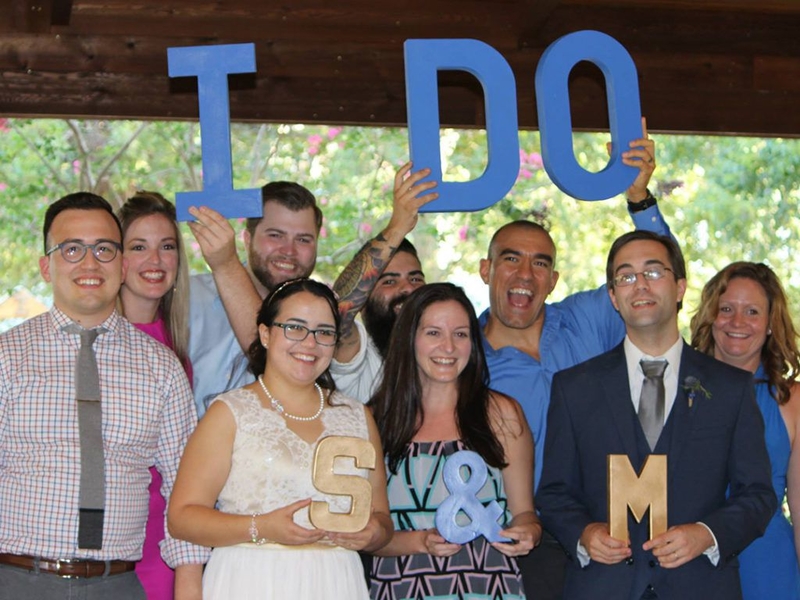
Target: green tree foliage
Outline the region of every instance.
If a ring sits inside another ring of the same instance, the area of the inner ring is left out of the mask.
[[[62,195],[82,189],[98,192],[118,207],[137,189],[159,190],[173,200],[176,192],[202,188],[200,129],[196,123],[0,119],[0,125],[0,253],[0,298],[20,285],[46,297],[48,290],[38,275],[37,260],[41,253],[41,219],[47,205]],[[797,163],[800,149],[798,140],[656,135],[658,167],[651,186],[689,262],[690,288],[685,306],[694,307],[702,284],[717,270],[732,260],[766,261],[774,268],[795,300],[800,296],[800,275],[795,250],[799,243]],[[409,155],[405,129],[287,125],[232,125],[234,187],[258,187],[271,180],[286,179],[300,182],[316,193],[325,213],[316,276],[331,282],[356,250],[387,223],[390,213],[393,174]],[[553,298],[603,283],[606,252],[613,238],[632,228],[622,197],[603,202],[580,202],[566,196],[553,185],[542,167],[538,132],[520,133],[521,168],[517,183],[507,197],[487,210],[474,213],[424,214],[412,238],[420,251],[429,280],[452,280],[466,285],[479,304],[485,303],[485,291],[475,277],[493,231],[509,220],[527,218],[547,223],[559,250],[557,266],[562,275]],[[445,180],[462,181],[478,177],[486,167],[485,135],[482,131],[444,130],[441,136]],[[575,134],[575,153],[582,165],[595,172],[606,164],[605,134]],[[188,228],[184,230],[194,272],[207,269]]]

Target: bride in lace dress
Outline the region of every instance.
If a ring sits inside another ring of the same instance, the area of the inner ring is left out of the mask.
[[[369,597],[357,550],[374,551],[387,543],[392,534],[381,448],[374,420],[361,403],[335,392],[328,370],[338,335],[339,318],[334,294],[324,285],[308,278],[284,283],[265,299],[258,316],[258,337],[249,350],[250,368],[258,378],[255,383],[217,396],[186,446],[169,506],[169,526],[172,536],[215,548],[202,578],[204,600],[273,598],[358,599]],[[334,533],[316,529],[309,521],[308,508],[312,500],[328,501],[332,513],[349,511],[349,497],[324,495],[313,486],[311,473],[315,448],[322,438],[335,435],[368,439],[377,450],[376,468],[370,471],[355,468],[352,461],[337,461],[337,472],[366,477],[372,485],[372,514],[366,527],[357,533]]]

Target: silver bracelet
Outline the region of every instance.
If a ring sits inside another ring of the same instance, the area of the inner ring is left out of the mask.
[[[260,515],[254,513],[251,515],[251,519],[250,526],[248,532],[251,538],[250,542],[256,545],[262,545],[269,541],[265,538],[259,536],[259,532],[256,523],[256,517]]]

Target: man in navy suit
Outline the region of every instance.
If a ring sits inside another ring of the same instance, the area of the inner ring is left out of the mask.
[[[763,532],[778,502],[770,485],[770,465],[765,446],[763,422],[754,399],[752,376],[691,349],[680,337],[676,318],[686,289],[685,262],[675,241],[644,230],[621,235],[613,244],[607,260],[607,278],[610,297],[626,324],[626,338],[617,348],[554,376],[545,445],[543,475],[536,499],[544,526],[562,543],[570,558],[565,587],[564,599],[669,600],[741,598],[736,555]],[[629,541],[610,537],[608,525],[607,455],[626,454],[638,474],[650,453],[667,455],[668,531],[649,540],[649,518],[638,524],[629,513]],[[664,385],[658,382],[663,413],[659,413],[657,429],[640,424],[639,405],[650,406],[644,372],[640,360],[660,362]]]

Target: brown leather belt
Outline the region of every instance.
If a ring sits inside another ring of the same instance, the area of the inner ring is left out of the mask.
[[[111,561],[102,561],[75,559],[54,559],[38,558],[31,556],[0,553],[0,564],[11,566],[31,571],[39,571],[56,575],[65,578],[88,578],[106,575],[115,575],[135,570],[136,562],[115,560]]]

